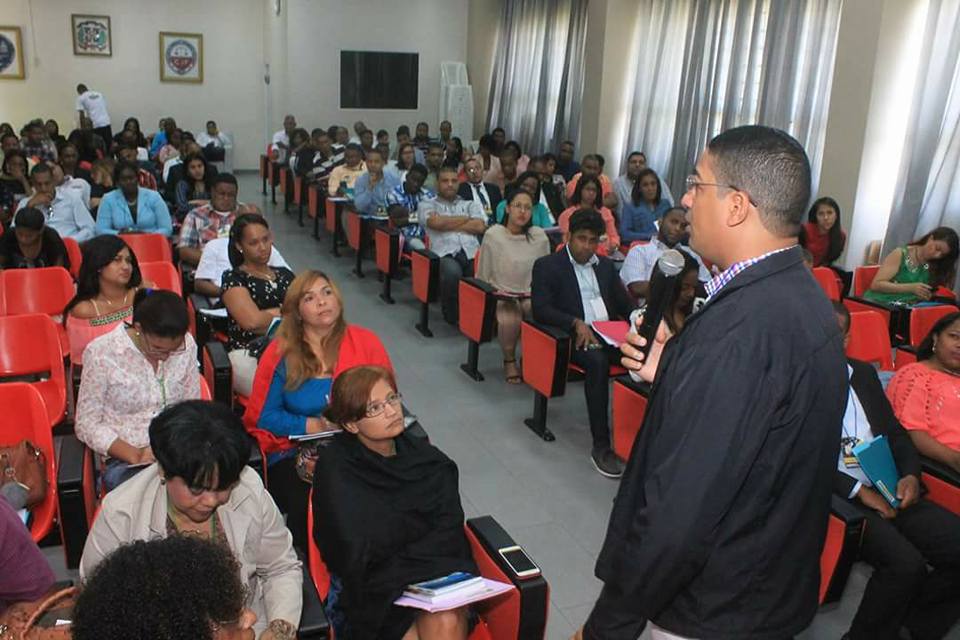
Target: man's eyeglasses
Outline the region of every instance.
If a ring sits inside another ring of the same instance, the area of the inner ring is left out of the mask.
[[[401,406],[402,396],[400,393],[395,393],[388,396],[385,400],[371,403],[366,406],[365,417],[372,418],[377,417],[381,415],[385,412],[387,405],[392,405],[395,409]]]
[[[693,190],[699,187],[713,186],[719,188],[729,189],[740,192],[748,196],[748,201],[755,207],[759,207],[750,194],[745,190],[731,184],[711,183],[703,182],[695,175],[688,175],[685,181],[686,192]]]

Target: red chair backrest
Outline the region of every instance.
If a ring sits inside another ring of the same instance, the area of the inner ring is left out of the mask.
[[[845,526],[842,520],[831,514],[828,521],[828,527],[824,546],[820,558],[820,568],[821,578],[818,603],[823,603],[830,585],[831,579],[835,571],[843,549],[845,534]]]
[[[935,324],[943,317],[957,311],[957,307],[950,305],[936,305],[938,306],[918,307],[911,310],[910,317],[910,332],[909,341],[911,345],[918,346],[926,337]]]
[[[648,401],[647,397],[630,387],[615,380],[613,384],[613,397],[611,417],[613,448],[614,453],[623,460],[629,459],[633,445],[642,425]]]
[[[6,314],[11,315],[41,313],[50,316],[61,315],[64,309],[75,294],[74,282],[68,271],[60,266],[34,269],[13,269],[0,272],[3,282],[2,289],[4,300],[3,306]]]
[[[79,244],[75,239],[68,237],[63,237],[62,239],[65,246],[70,263],[69,271],[75,280],[79,277],[79,272],[82,261],[82,254]]]
[[[399,261],[399,238],[396,233],[392,234],[385,228],[381,227],[377,227],[374,232],[376,266],[379,272],[392,275]]]
[[[154,234],[120,234],[120,238],[124,240],[136,256],[139,263],[156,262],[160,262],[164,261],[172,263],[173,259],[172,249],[168,238],[161,234]]]
[[[172,291],[182,296],[182,284],[177,270],[171,261],[162,261],[160,262],[144,262],[139,264],[143,280],[151,282],[155,288]]]
[[[880,313],[873,311],[858,311],[850,313],[851,321],[849,334],[850,338],[847,350],[847,355],[853,358],[872,363],[879,363],[883,370],[893,370],[892,352],[887,324]]]
[[[960,516],[960,487],[932,475],[928,473],[924,472],[921,478],[928,491],[926,498],[957,515]]]
[[[567,353],[561,353],[562,347],[557,340],[532,324],[525,322],[521,322],[521,346],[522,354],[521,365],[523,381],[532,388],[548,398],[564,394],[567,374],[566,368],[569,358],[569,340],[566,345]]]
[[[872,265],[859,267],[855,268],[853,283],[853,295],[858,297],[863,296],[870,287],[879,269],[879,265]]]
[[[66,410],[67,386],[64,365],[64,355],[61,351],[58,329],[53,319],[44,314],[25,314],[0,317],[0,377],[39,376],[40,380],[28,383],[40,393],[47,413],[48,429],[62,421]]]
[[[355,251],[360,251],[362,228],[362,221],[359,213],[351,210],[347,212],[347,221],[346,234],[348,246]]]
[[[825,267],[815,267],[812,271],[814,277],[826,294],[829,299],[836,301],[840,301],[840,289],[837,283],[837,277],[834,271]]]
[[[325,217],[324,222],[326,231],[329,233],[334,233],[336,229],[336,216],[337,210],[336,203],[328,199],[325,202]]]
[[[201,375],[200,378],[200,399],[208,401],[212,401],[212,393],[209,385],[205,377]]]

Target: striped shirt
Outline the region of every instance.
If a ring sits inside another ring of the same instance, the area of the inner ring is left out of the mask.
[[[762,255],[751,258],[735,263],[706,283],[705,287],[707,294],[707,303],[739,274],[752,266],[773,255],[792,249],[798,245],[790,245],[792,246],[771,251]]]

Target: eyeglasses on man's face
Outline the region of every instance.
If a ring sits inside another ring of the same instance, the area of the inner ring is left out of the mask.
[[[688,192],[693,191],[700,187],[705,187],[712,186],[718,188],[728,189],[742,193],[746,195],[749,201],[754,207],[758,206],[752,196],[745,190],[731,184],[714,183],[704,182],[700,180],[698,176],[691,174],[686,177],[685,182],[685,191]]]

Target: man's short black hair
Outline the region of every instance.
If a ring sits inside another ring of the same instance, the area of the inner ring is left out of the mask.
[[[592,208],[582,208],[573,213],[570,218],[569,225],[569,234],[572,235],[577,232],[583,230],[594,232],[599,237],[605,233],[605,224],[599,212]]]
[[[216,126],[216,122],[213,120],[209,120],[206,122],[206,126],[209,127],[212,123],[212,125]]]
[[[230,408],[222,403],[200,400],[188,400],[168,407],[154,417],[149,426],[150,446],[163,472],[168,478],[179,477],[191,488],[196,489],[222,491],[236,483],[249,457],[251,441],[240,420]]]
[[[310,133],[311,138],[318,138],[322,136],[328,136],[327,131],[321,128],[313,128]]]
[[[811,172],[808,157],[800,143],[784,131],[760,125],[749,125],[730,129],[713,138],[706,147],[712,158],[716,182],[729,185],[747,194],[759,212],[762,223],[769,232],[780,237],[790,237],[798,234],[811,195]]]
[[[572,147],[575,147],[575,143],[573,141],[569,140],[565,140],[561,142],[560,146],[568,145]]]
[[[400,125],[397,130],[396,134],[399,138],[400,135],[405,135],[409,136],[410,134],[410,130],[409,126],[405,125]]]
[[[439,168],[437,172],[438,178],[442,174],[448,173],[452,173],[456,174],[460,173],[457,167],[450,166],[448,165],[444,165]]]
[[[435,140],[431,140],[427,145],[428,151],[431,149],[438,148],[442,151],[445,150],[445,145],[441,142]]]
[[[368,157],[373,154],[378,155],[385,163],[387,159],[387,154],[385,154],[384,150],[378,146],[364,151],[364,156]]]
[[[46,162],[39,162],[31,169],[30,174],[31,178],[43,173],[48,173],[52,175],[52,167]]]
[[[348,143],[345,148],[346,151],[354,151],[360,154],[362,158],[364,151],[362,146],[356,143]]]
[[[495,127],[491,132],[492,134],[495,133],[499,132],[504,134],[505,136],[505,129],[501,127],[497,126],[499,127]]]
[[[340,128],[336,125],[331,125],[327,130],[327,134],[331,139],[335,138],[339,129]]]
[[[429,172],[425,165],[418,163],[414,163],[408,170],[407,174],[416,173],[420,175],[424,179],[428,176]]]
[[[211,191],[216,185],[224,183],[232,185],[238,188],[238,183],[236,177],[232,173],[228,172],[220,172],[222,173],[217,173],[212,182],[211,187]]]
[[[82,83],[79,83],[76,88],[76,89],[79,95],[87,91],[88,89],[86,85]]]
[[[627,157],[627,163],[629,163],[632,158],[636,156],[642,156],[646,161],[646,155],[643,151],[631,151]]]
[[[147,541],[137,540],[121,546],[104,558],[87,579],[74,607],[70,632],[74,640],[127,640],[131,638],[177,640],[213,640],[216,626],[237,620],[242,614],[246,592],[239,578],[240,567],[228,546],[193,536],[177,536]]]
[[[14,218],[14,226],[17,228],[35,231],[40,231],[44,228],[45,222],[45,217],[42,211],[34,207],[27,206],[17,212]]]
[[[379,138],[383,136],[389,136],[389,135],[388,131],[384,129],[381,129],[376,132],[376,137]]]

